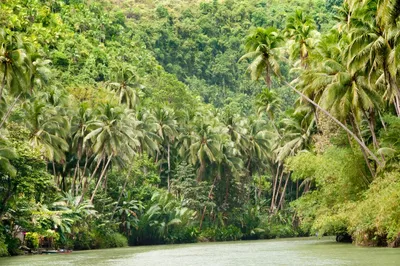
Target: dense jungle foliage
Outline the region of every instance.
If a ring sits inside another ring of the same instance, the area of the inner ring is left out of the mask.
[[[69,0],[4,0],[0,5],[0,256],[21,254],[21,244],[35,250],[46,243],[54,248],[85,249],[151,244],[250,239],[331,234],[351,234],[354,243],[361,245],[398,246],[400,242],[400,91],[399,87],[400,47],[400,4],[395,0],[331,1],[318,0],[174,1],[105,0],[99,1]],[[21,243],[21,232],[26,240]]]

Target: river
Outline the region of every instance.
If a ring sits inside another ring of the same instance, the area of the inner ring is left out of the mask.
[[[229,242],[211,243],[204,243],[176,245],[147,246],[85,251],[75,251],[69,254],[31,255],[7,258],[0,258],[0,265],[10,266],[15,265],[44,265],[82,265],[86,266],[97,265],[121,265],[178,266],[195,265],[193,266],[224,265],[240,266],[249,265],[369,265],[400,265],[400,249],[359,247],[349,244],[336,243],[333,238],[292,238],[287,239]]]

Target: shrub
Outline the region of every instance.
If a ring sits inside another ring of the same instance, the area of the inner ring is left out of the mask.
[[[5,238],[0,233],[0,257],[8,256],[9,255],[7,247],[7,244],[5,242]]]
[[[26,244],[29,248],[33,249],[37,249],[39,246],[39,237],[40,237],[38,233],[34,232],[27,232],[25,236]]]
[[[113,233],[107,236],[106,237],[106,246],[107,248],[120,247],[124,247],[128,245],[128,241],[126,237],[123,235],[119,233]]]
[[[79,232],[76,236],[75,234],[75,238],[73,241],[73,246],[75,250],[85,250],[93,248],[98,248],[99,246],[98,241],[97,243],[95,235],[93,232],[87,231],[82,231],[84,232]]]
[[[113,232],[96,232],[95,237],[95,247],[93,248],[107,248],[124,247],[128,245],[128,242],[127,238],[123,235],[119,233]]]
[[[192,243],[196,242],[199,235],[199,231],[198,231],[197,227],[188,227],[184,229],[183,228],[179,228],[176,230],[174,230],[168,234],[165,239],[166,243]]]
[[[230,226],[219,228],[208,228],[205,230],[200,234],[200,238],[206,239],[209,241],[229,241],[240,240],[243,236],[241,229],[233,225],[228,225]]]
[[[13,256],[18,255],[24,254],[23,253],[23,251],[18,248],[21,246],[21,242],[20,239],[11,237],[12,236],[7,236],[6,239],[6,244],[8,251],[9,255]]]

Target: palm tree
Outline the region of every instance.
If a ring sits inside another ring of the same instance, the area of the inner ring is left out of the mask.
[[[31,69],[32,71],[30,79],[30,87],[31,93],[35,87],[41,90],[44,86],[49,84],[51,77],[51,71],[49,67],[51,61],[42,59],[38,54],[35,54],[31,56],[32,64]]]
[[[0,134],[0,170],[2,174],[11,176],[15,176],[16,172],[16,170],[12,164],[11,164],[10,160],[17,158],[17,155],[15,151],[11,146],[9,142],[2,136]]]
[[[113,158],[117,159],[121,164],[125,158],[125,160],[131,158],[135,153],[140,144],[137,136],[141,133],[135,129],[138,123],[133,112],[129,109],[124,110],[119,107],[115,107],[107,103],[100,105],[97,119],[88,123],[88,127],[91,132],[84,137],[84,142],[91,140],[93,144],[92,150],[96,155],[97,162],[106,161],[104,165],[97,183],[91,197],[91,202],[92,202],[96,193],[97,189],[106,173],[108,166]]]
[[[394,22],[393,17],[398,11],[396,10],[397,4],[390,1],[381,1],[369,0],[362,3],[350,1],[352,5],[352,22],[350,26],[350,33],[351,41],[348,51],[348,65],[351,70],[356,71],[366,70],[370,82],[375,81],[383,84],[386,88],[386,98],[393,102],[397,115],[400,116],[400,89],[397,83],[398,66],[396,58],[400,51],[395,47],[399,45],[400,35],[395,33],[399,31]]]
[[[71,185],[71,192],[74,196],[74,190],[76,178],[80,176],[80,165],[82,158],[86,158],[82,172],[82,189],[85,187],[84,178],[90,158],[90,145],[85,145],[84,139],[90,132],[88,127],[90,122],[94,119],[92,110],[88,107],[88,103],[83,102],[79,105],[78,109],[72,116],[70,124],[71,124],[71,142],[70,149],[72,154],[76,155],[76,164]]]
[[[239,153],[243,153],[246,148],[246,136],[248,133],[247,124],[248,126],[248,120],[242,117],[237,114],[233,114],[229,111],[225,111],[222,115],[222,121],[223,125],[228,129],[227,133],[230,137],[231,142],[233,143],[235,148]]]
[[[266,121],[262,119],[250,119],[247,126],[248,130],[246,135],[244,136],[245,140],[245,147],[244,155],[246,159],[246,167],[250,178],[253,174],[253,166],[255,161],[261,162],[266,160],[271,150],[271,145],[273,141],[276,136],[269,129]]]
[[[207,163],[219,162],[221,159],[221,138],[223,133],[216,127],[209,123],[205,121],[204,122],[205,118],[197,118],[194,122],[194,126],[193,130],[190,135],[191,141],[189,149],[189,159],[193,166],[194,165],[199,164],[197,175],[197,181],[201,182],[206,169]]]
[[[108,83],[109,88],[115,92],[119,99],[119,102],[126,104],[128,108],[134,109],[134,107],[138,105],[139,101],[139,90],[142,86],[138,82],[138,77],[133,68],[125,64],[120,65],[122,66],[115,67],[111,69],[111,82]]]
[[[6,33],[4,29],[0,29],[0,72],[4,76],[1,78],[0,91],[0,101],[2,101],[3,92],[6,87],[8,88],[10,94],[18,95],[22,92],[27,90],[30,88],[31,68],[31,61],[29,55],[26,50],[23,43],[21,37],[17,33],[11,34]]]
[[[30,138],[29,140],[31,145],[39,148],[44,156],[51,162],[60,162],[65,160],[65,153],[68,149],[68,144],[65,139],[68,132],[69,124],[65,117],[59,114],[55,108],[45,103],[41,94],[39,95],[31,101],[23,103],[23,116],[25,125],[30,132]]]
[[[279,132],[275,124],[275,113],[279,113],[280,111],[282,101],[281,99],[276,92],[267,88],[257,95],[256,105],[257,107],[257,111],[258,115],[266,114],[270,120],[272,125],[274,128],[277,134],[279,134]]]
[[[307,68],[308,64],[307,63],[309,52],[315,45],[315,37],[317,37],[317,33],[315,30],[315,24],[311,16],[307,16],[302,10],[296,10],[295,13],[288,17],[286,26],[285,31],[285,35],[290,38],[294,42],[291,46],[291,58],[297,58],[299,57],[302,68]]]
[[[252,79],[258,80],[263,72],[266,66],[269,70],[272,65],[280,66],[279,65],[271,62],[275,62],[277,63],[276,59],[272,60],[271,58],[277,58],[277,53],[271,51],[278,51],[279,37],[275,30],[270,28],[266,30],[258,28],[254,33],[247,38],[246,45],[248,53],[241,58],[256,57],[256,59],[250,64],[249,68],[252,74]],[[346,131],[349,135],[353,137],[362,148],[366,152],[380,165],[382,165],[382,163],[370,149],[366,146],[364,142],[341,122],[326,110],[320,106],[317,102],[314,101],[305,94],[297,89],[291,84],[286,81],[282,81],[293,90],[314,107],[319,110],[333,120],[337,124]],[[268,86],[271,82],[270,78],[266,78],[265,81]],[[269,40],[264,44],[259,44],[262,43],[258,40]],[[261,53],[263,48],[267,53]],[[266,72],[268,77],[270,77],[268,70]],[[270,39],[264,36],[271,36]],[[265,60],[270,58],[272,61]],[[272,48],[268,49],[268,47],[274,47]],[[274,74],[277,74],[276,70]],[[266,44],[270,44],[269,46]]]
[[[148,110],[142,109],[137,112],[136,118],[139,123],[137,125],[137,130],[141,132],[138,136],[140,143],[140,154],[146,152],[151,155],[155,155],[159,153],[159,149],[158,144],[161,140],[157,133],[158,123],[157,125],[156,119],[152,113]]]
[[[156,132],[164,146],[167,150],[167,160],[168,170],[167,176],[168,188],[168,192],[170,192],[170,186],[171,158],[170,159],[171,152],[171,145],[174,141],[178,133],[177,130],[177,122],[173,110],[169,110],[165,108],[160,108],[155,110],[154,117],[156,118],[157,130]]]
[[[271,77],[273,74],[278,75],[280,74],[279,64],[281,43],[283,39],[279,33],[275,28],[271,27],[266,29],[262,28],[257,28],[248,36],[246,40],[245,45],[246,54],[241,57],[239,61],[249,58],[254,59],[251,63],[248,68],[251,74],[252,79],[257,80],[264,74],[264,79],[268,87],[271,87],[272,82]]]

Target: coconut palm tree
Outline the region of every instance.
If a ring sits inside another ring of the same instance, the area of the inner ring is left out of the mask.
[[[398,71],[397,58],[396,54],[400,55],[396,48],[400,40],[397,27],[394,22],[393,17],[396,13],[396,4],[389,1],[381,1],[369,0],[361,3],[354,1],[349,1],[352,5],[352,22],[350,26],[350,33],[351,41],[348,51],[348,65],[351,70],[356,71],[366,70],[370,82],[382,83],[386,88],[385,97],[393,102],[397,115],[400,116],[400,89],[397,80]]]
[[[91,197],[91,201],[93,201],[97,190],[110,164],[112,159],[114,159],[122,165],[124,160],[132,158],[140,144],[138,137],[141,133],[136,128],[138,123],[133,112],[129,109],[122,110],[123,108],[106,103],[101,105],[97,111],[98,115],[96,119],[88,123],[89,132],[84,139],[85,144],[89,139],[93,144],[92,148],[96,156],[96,160],[99,165],[100,160],[104,162],[102,170],[99,178]]]
[[[266,114],[275,130],[279,136],[279,132],[275,124],[275,113],[279,113],[280,111],[282,101],[281,99],[276,92],[267,88],[257,95],[256,103],[258,116],[259,115]]]
[[[68,149],[68,144],[65,140],[69,130],[69,124],[65,117],[59,114],[53,106],[47,104],[41,94],[31,100],[23,103],[23,120],[27,128],[30,132],[30,138],[29,140],[31,145],[40,149],[45,158],[46,158],[51,162],[60,162],[65,160],[65,153]]]
[[[178,134],[177,127],[178,129],[177,121],[174,114],[173,110],[169,110],[165,108],[159,108],[154,111],[154,116],[156,120],[157,128],[157,134],[160,139],[163,146],[164,150],[166,149],[167,157],[167,162],[168,170],[167,168],[168,173],[167,174],[168,192],[170,192],[170,184],[171,160],[170,155],[171,157],[171,145],[175,140]]]
[[[111,74],[110,78],[111,82],[108,83],[109,88],[115,92],[118,97],[120,103],[126,104],[128,108],[134,109],[139,103],[140,93],[140,88],[143,86],[138,83],[138,77],[134,69],[130,66],[126,64],[122,64],[121,66],[111,68]]]
[[[280,69],[279,64],[281,44],[283,39],[279,32],[275,28],[271,27],[266,29],[262,28],[257,28],[248,36],[246,40],[245,45],[246,54],[242,56],[239,60],[240,61],[248,58],[254,60],[249,64],[248,70],[251,74],[252,79],[258,80],[262,75],[268,87],[271,87],[272,82],[271,77],[273,75],[280,75]]]
[[[138,136],[140,143],[140,148],[139,153],[148,152],[146,153],[155,156],[159,153],[159,148],[158,143],[161,142],[160,138],[157,133],[158,125],[154,116],[150,110],[142,109],[137,112],[136,118],[139,123],[137,125],[137,130],[141,132]]]
[[[189,160],[194,166],[199,165],[197,173],[197,181],[201,182],[205,173],[207,165],[221,160],[221,142],[222,134],[227,133],[220,130],[222,129],[214,126],[210,123],[205,121],[206,118],[202,117],[198,117],[194,122],[193,130],[190,134],[190,138],[191,140],[189,150]]]
[[[0,88],[0,101],[2,101],[3,92],[6,86],[10,94],[18,95],[22,92],[26,91],[30,88],[31,68],[31,62],[30,57],[25,47],[21,37],[16,33],[11,34],[4,31],[4,29],[0,29],[0,73],[2,74]]]
[[[299,58],[302,67],[306,69],[308,65],[307,63],[309,55],[309,51],[314,47],[316,42],[316,38],[318,34],[316,30],[315,23],[311,16],[306,15],[302,10],[296,10],[295,13],[288,17],[286,26],[285,31],[285,35],[293,42],[291,46],[291,59]]]

